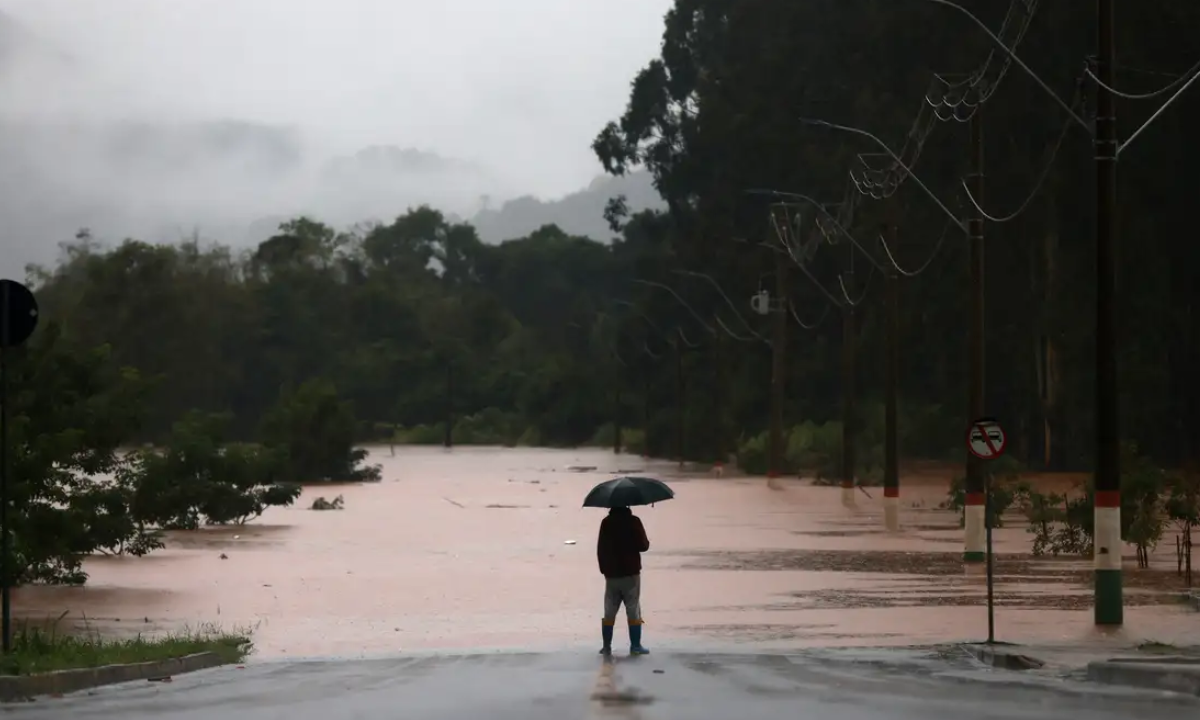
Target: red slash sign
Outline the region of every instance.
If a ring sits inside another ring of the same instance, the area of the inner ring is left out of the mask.
[[[1007,442],[1007,437],[998,422],[990,418],[985,418],[976,421],[971,425],[968,435],[968,448],[973,455],[985,460],[992,460],[997,458],[1004,452]]]

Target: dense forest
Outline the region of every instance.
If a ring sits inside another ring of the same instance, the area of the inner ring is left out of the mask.
[[[55,267],[30,270],[44,323],[16,360],[17,414],[42,427],[87,427],[17,458],[26,476],[70,457],[85,473],[109,468],[82,460],[79,447],[147,443],[179,449],[177,475],[193,477],[188,447],[207,447],[205,478],[233,462],[260,500],[246,512],[203,508],[209,497],[133,512],[130,528],[150,529],[247,516],[295,498],[292,483],[370,474],[350,447],[364,441],[557,445],[616,444],[657,455],[712,462],[734,453],[749,471],[765,471],[763,434],[768,424],[774,318],[753,312],[750,297],[764,288],[785,295],[787,469],[835,473],[844,397],[843,333],[852,333],[856,359],[854,390],[862,429],[858,474],[869,477],[880,465],[884,352],[882,274],[899,270],[901,441],[904,456],[961,458],[967,411],[967,329],[970,278],[960,221],[973,211],[961,185],[970,163],[968,127],[972,109],[984,128],[986,273],[986,408],[1010,429],[1012,457],[1033,468],[1086,470],[1092,461],[1094,401],[1094,167],[1091,134],[968,18],[941,4],[890,0],[678,0],[666,18],[662,52],[632,82],[628,106],[594,141],[598,161],[613,175],[649,169],[668,209],[627,213],[619,196],[606,211],[612,237],[572,237],[551,224],[523,238],[485,245],[474,228],[428,207],[406,209],[394,221],[342,231],[311,217],[287,221],[272,238],[247,251],[198,244],[100,246],[82,231]],[[1187,170],[1200,151],[1188,129],[1200,120],[1200,91],[1190,89],[1130,145],[1120,162],[1119,362],[1123,437],[1150,459],[1170,468],[1195,461],[1200,430],[1200,347],[1194,314],[1200,294],[1200,251],[1188,236]],[[1094,3],[1079,0],[991,2],[965,2],[1077,116],[1093,120],[1095,83],[1084,72],[1095,49]],[[1149,9],[1119,4],[1116,86],[1126,94],[1146,94],[1173,83],[1200,57],[1200,6],[1185,0],[1162,0]],[[1118,102],[1121,134],[1127,138],[1170,94]],[[169,477],[150,452],[122,497],[147,497]],[[883,138],[914,171],[899,169],[869,141],[804,118],[860,127]],[[802,195],[783,213],[758,188]],[[219,450],[241,442],[245,457]],[[254,461],[271,471],[255,480]]]

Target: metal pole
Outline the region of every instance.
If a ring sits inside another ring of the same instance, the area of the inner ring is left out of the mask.
[[[713,352],[715,390],[713,418],[715,423],[715,430],[716,456],[715,465],[718,470],[723,469],[727,454],[725,434],[725,405],[726,397],[723,340],[722,335],[718,334],[714,337]]]
[[[12,536],[9,518],[9,468],[8,447],[9,443],[8,422],[9,407],[7,365],[7,351],[10,344],[11,331],[10,324],[10,283],[3,283],[3,296],[0,300],[0,629],[2,650],[6,655],[11,649],[11,572]]]
[[[890,268],[886,276],[886,378],[885,423],[884,508],[885,526],[888,531],[896,531],[899,527],[898,511],[900,483],[899,475],[898,430],[899,336],[898,279],[896,269]],[[888,230],[894,248],[897,232],[897,226],[893,222]]]
[[[619,377],[615,380],[613,417],[614,431],[613,450],[614,454],[620,454],[622,449],[622,401],[621,380]]]
[[[445,379],[445,411],[444,438],[443,442],[444,448],[452,448],[452,434],[454,422],[454,410],[453,377],[452,364],[447,361]]]
[[[990,476],[985,476],[985,506],[986,550],[986,569],[988,644],[995,644],[994,592],[994,566],[993,543],[992,494],[992,484]]]
[[[975,210],[968,224],[970,235],[970,277],[971,287],[969,333],[968,431],[971,424],[985,415],[985,366],[984,243],[982,214]],[[984,503],[986,471],[982,460],[968,451],[966,464],[964,562],[968,564],[985,562],[985,514]],[[971,120],[971,170],[972,190],[978,204],[982,205],[984,188],[984,156],[982,114],[983,110],[978,108]]]
[[[857,428],[856,405],[856,354],[857,328],[855,308],[847,300],[843,310],[843,350],[842,361],[843,407],[841,488],[843,505],[851,506],[857,503],[854,493],[856,462],[856,442]],[[854,248],[850,247],[850,268],[843,281],[846,292],[851,295],[854,291]]]
[[[783,405],[785,388],[786,350],[788,315],[787,275],[788,261],[782,253],[776,253],[776,299],[777,307],[771,308],[775,315],[775,325],[772,345],[771,414],[769,445],[768,486],[773,488],[777,486],[775,480],[782,467],[783,437]]]
[[[683,351],[680,341],[674,342],[676,370],[676,452],[679,469],[683,468],[685,460],[685,387],[683,357]]]
[[[1114,96],[1104,86],[1112,87],[1115,56],[1114,0],[1097,0],[1098,48],[1096,63],[1097,95],[1095,139],[1095,158],[1097,178],[1096,265],[1096,453],[1094,513],[1095,541],[1094,564],[1095,624],[1112,626],[1123,624],[1123,600],[1121,558],[1120,481],[1120,462],[1115,323],[1116,215],[1117,189],[1116,163],[1118,146]]]
[[[642,421],[643,437],[643,449],[642,456],[647,459],[650,455],[650,438],[651,410],[649,368],[643,362],[643,392],[642,397],[643,401],[642,405],[643,415]]]

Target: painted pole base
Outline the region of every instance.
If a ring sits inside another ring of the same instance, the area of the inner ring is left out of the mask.
[[[852,485],[848,487],[843,485],[841,495],[843,505],[847,507],[854,507],[856,503],[855,489]]]
[[[986,535],[984,507],[981,495],[968,494],[964,514],[964,554],[963,559],[965,564],[982,564],[986,562]]]
[[[887,497],[886,495],[883,499],[884,519],[885,529],[889,532],[895,532],[899,531],[899,497]]]
[[[1119,626],[1123,624],[1123,596],[1122,557],[1123,543],[1120,532],[1121,522],[1120,516],[1119,491],[1098,492],[1095,497],[1094,518],[1094,587],[1095,597],[1094,614],[1095,624],[1099,626]]]

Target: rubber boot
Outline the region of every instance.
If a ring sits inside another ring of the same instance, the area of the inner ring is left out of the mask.
[[[606,655],[611,655],[611,648],[614,630],[614,626],[603,622],[602,627],[602,647],[599,654]]]
[[[642,624],[629,624],[630,650],[631,655],[641,655],[648,654],[649,650],[641,645],[642,632]]]

